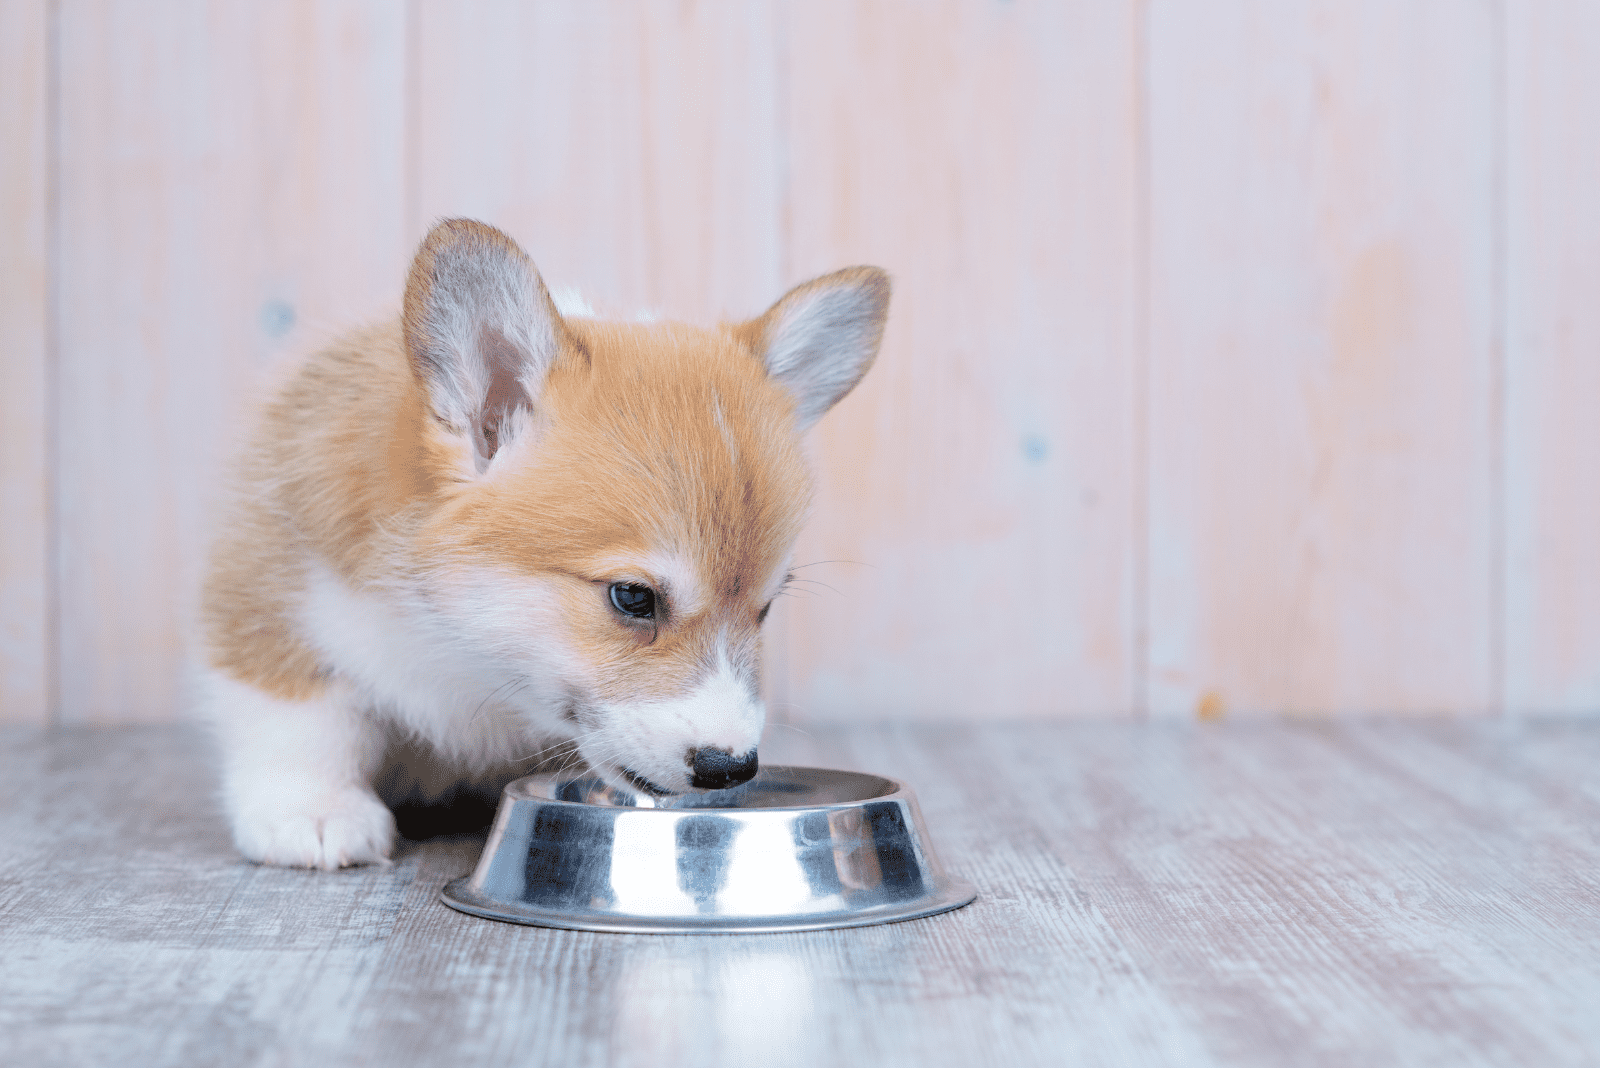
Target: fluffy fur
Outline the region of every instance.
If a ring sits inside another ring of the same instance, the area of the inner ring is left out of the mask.
[[[877,353],[890,289],[879,269],[851,268],[797,287],[758,320],[707,329],[669,322],[623,323],[560,315],[529,259],[505,234],[477,222],[449,219],[425,238],[408,277],[403,321],[355,333],[311,357],[268,408],[240,468],[238,499],[214,548],[204,595],[205,661],[202,700],[223,752],[223,796],[239,850],[258,862],[327,868],[384,860],[394,844],[394,819],[378,794],[434,797],[463,780],[493,784],[545,754],[586,763],[600,774],[667,794],[692,790],[695,751],[754,754],[765,718],[759,695],[759,627],[782,584],[811,493],[798,436],[860,380]],[[649,586],[657,600],[655,618],[631,618],[612,604],[613,585]]]

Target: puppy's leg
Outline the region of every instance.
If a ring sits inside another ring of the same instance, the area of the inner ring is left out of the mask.
[[[344,688],[330,685],[321,695],[305,701],[283,700],[212,670],[203,681],[205,711],[216,730],[222,756],[223,799],[237,847],[248,858],[267,864],[332,869],[348,865],[386,861],[395,840],[393,815],[374,793],[369,778],[382,760],[385,737],[382,727],[355,705]]]

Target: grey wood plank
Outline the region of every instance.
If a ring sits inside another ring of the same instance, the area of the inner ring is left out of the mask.
[[[214,807],[204,739],[184,728],[0,733],[0,1060],[7,1064],[296,1065],[306,1064],[947,1065],[1590,1064],[1600,1059],[1600,948],[1600,724],[1578,720],[1238,720],[1217,724],[1095,722],[959,727],[864,726],[773,732],[768,758],[883,771],[913,783],[945,862],[979,885],[978,903],[942,917],[850,931],[750,936],[616,936],[515,927],[458,915],[436,902],[438,886],[471,866],[480,842],[467,837],[408,844],[393,866],[329,874],[258,868],[235,858]]]

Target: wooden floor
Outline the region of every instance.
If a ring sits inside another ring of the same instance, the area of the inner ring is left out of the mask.
[[[913,783],[945,862],[981,889],[974,906],[935,918],[851,931],[759,936],[615,936],[509,926],[454,913],[437,902],[439,885],[471,867],[479,842],[465,838],[408,845],[394,867],[327,874],[257,868],[234,856],[213,806],[203,740],[183,728],[0,734],[0,1062],[9,1065],[592,1065],[1233,1065],[1574,1065],[1600,1062],[1600,721],[1363,721],[1359,723],[1242,721],[1199,725],[1127,724],[780,731],[765,748],[788,761],[882,770]]]

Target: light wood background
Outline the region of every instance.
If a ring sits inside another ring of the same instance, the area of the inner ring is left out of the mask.
[[[852,262],[886,266],[898,286],[883,359],[814,436],[823,493],[800,555],[816,592],[776,611],[768,651],[776,715],[786,720],[1391,711],[1594,711],[1600,702],[1600,135],[1600,7],[1589,0],[1230,0],[549,2],[435,0],[0,0],[0,336],[5,388],[0,391],[0,719],[66,723],[165,720],[181,715],[182,651],[217,473],[252,397],[293,354],[349,324],[396,308],[407,255],[434,217],[470,214],[510,230],[556,286],[576,286],[601,305],[703,320],[756,313],[794,282]]]

